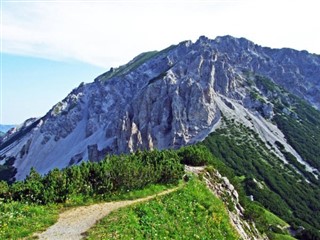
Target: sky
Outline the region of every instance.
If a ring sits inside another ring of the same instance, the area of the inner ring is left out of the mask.
[[[1,63],[0,86],[0,124],[18,124],[31,117],[41,117],[70,92],[82,82],[92,82],[94,78],[110,69],[126,63],[140,53],[153,50],[160,50],[185,40],[196,41],[202,34],[213,39],[218,36],[229,35],[236,37],[244,37],[260,45],[276,48],[288,47],[320,54],[319,8],[320,4],[319,0],[176,0],[59,0],[1,0]]]

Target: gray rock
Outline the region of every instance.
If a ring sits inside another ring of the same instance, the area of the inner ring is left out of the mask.
[[[266,103],[268,104],[263,104],[262,109],[263,113],[263,117],[264,115],[267,119],[271,119],[274,115],[273,109],[273,105],[270,103]]]
[[[201,141],[215,128],[221,117],[221,110],[218,106],[218,100],[222,98],[228,110],[236,112],[236,104],[241,104],[248,111],[257,110],[263,118],[273,118],[273,107],[270,103],[250,97],[251,91],[257,91],[263,99],[274,94],[273,90],[252,88],[244,71],[254,72],[269,78],[292,93],[297,94],[320,109],[320,56],[290,49],[272,49],[259,46],[245,39],[226,36],[211,40],[203,36],[195,43],[187,41],[158,53],[146,53],[141,56],[151,55],[145,62],[140,62],[141,55],[124,66],[112,69],[98,77],[90,84],[82,84],[71,92],[66,98],[57,104],[42,118],[26,122],[23,128],[10,132],[2,138],[0,148],[0,157],[5,158],[16,156],[21,152],[21,158],[16,159],[17,179],[24,179],[33,165],[42,174],[56,167],[61,168],[68,166],[73,157],[83,152],[83,160],[99,161],[107,153],[116,154],[135,151],[139,149],[154,149],[176,148]],[[30,138],[32,143],[27,149],[27,143]],[[17,141],[9,141],[15,137]]]

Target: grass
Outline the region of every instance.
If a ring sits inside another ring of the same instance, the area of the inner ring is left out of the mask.
[[[112,213],[101,221],[88,232],[88,239],[239,239],[238,235],[233,228],[230,222],[224,203],[210,192],[205,185],[193,176],[188,183],[180,184],[179,190],[164,196],[157,197],[153,200],[139,204],[133,205]],[[122,192],[102,197],[98,196],[84,197],[80,195],[71,196],[66,203],[57,205],[50,205],[42,206],[31,204],[18,202],[4,203],[0,201],[0,239],[31,239],[34,232],[39,232],[43,231],[56,222],[58,217],[59,212],[63,211],[70,207],[81,206],[103,201],[129,200],[141,198],[159,193],[175,186],[169,185],[152,184],[142,189],[133,191]],[[270,239],[292,239],[284,229],[289,224],[263,208],[260,220],[268,230],[266,232]],[[268,226],[276,227],[276,232],[269,231]]]
[[[294,238],[288,235],[278,234],[274,234],[272,238],[272,240],[296,240],[296,238]]]
[[[290,226],[288,223],[271,212],[259,205],[254,204],[256,208],[260,209],[259,214],[254,220],[256,226],[261,233],[265,233],[269,238],[271,240],[290,239],[296,239],[292,237],[291,237],[289,233],[286,228]]]
[[[116,192],[112,194],[108,194],[103,196],[91,196],[77,195],[69,196],[68,200],[63,205],[64,209],[65,208],[88,205],[101,202],[119,201],[122,200],[132,200],[145,197],[156,194],[171,188],[176,187],[175,185],[152,184],[151,184],[145,187],[146,188],[131,191],[123,192]]]
[[[4,203],[0,201],[0,239],[12,239],[31,238],[33,233],[43,231],[53,224],[57,221],[59,212],[63,211],[71,207],[87,205],[103,201],[99,198],[85,197],[81,195],[76,195],[70,197],[66,203],[57,205],[39,205],[17,202]],[[126,200],[141,198],[158,193],[173,187],[174,186],[168,185],[152,184],[143,189],[124,193],[120,193],[109,196],[105,198],[105,201]]]
[[[101,221],[93,228],[88,232],[88,239],[239,239],[239,237],[229,222],[229,218],[224,204],[209,191],[203,183],[196,179],[192,178],[187,184],[180,184],[181,188],[175,192],[169,194],[141,204],[131,206],[112,213]],[[72,196],[66,204],[40,206],[32,204],[16,202],[6,203],[0,202],[0,239],[19,239],[23,238],[30,239],[33,233],[43,231],[53,224],[57,221],[59,212],[71,207],[92,204],[103,200],[96,198],[85,198],[81,196]],[[166,190],[175,186],[154,184],[143,189],[116,194],[106,197],[106,201],[124,200],[128,200],[146,197]],[[262,217],[266,226],[277,226],[281,229],[289,225],[287,223],[270,212],[264,209]],[[293,238],[287,235],[285,230],[277,233],[269,232],[268,236],[273,240],[284,239],[292,240]]]
[[[132,60],[128,63],[112,70],[112,71],[107,72],[100,76],[104,78],[104,80],[107,80],[113,77],[120,76],[136,69],[140,66],[145,62],[147,61],[158,54],[160,52],[155,51],[151,51],[149,52],[141,53],[141,54],[137,56]]]
[[[95,79],[103,79],[103,81],[105,81],[112,78],[113,77],[121,76],[135,70],[136,69],[146,62],[154,57],[158,56],[162,54],[166,54],[167,53],[176,47],[176,45],[172,45],[160,51],[152,51],[141,53],[128,63],[126,64],[113,69],[101,75],[97,78]]]
[[[113,195],[105,196],[104,200],[107,201],[127,200],[132,200],[140,198],[142,198],[156,194],[171,188],[176,187],[175,185],[166,185],[156,184],[152,184],[140,190],[128,191],[124,193],[118,193]]]
[[[292,240],[296,238],[291,237],[286,229],[288,226],[289,228],[289,224],[271,212],[265,209],[264,208],[263,216],[265,223],[265,225],[270,227],[274,229],[275,230],[267,230],[266,233],[271,240]],[[272,232],[275,231],[277,231],[278,229],[278,232]]]
[[[187,184],[180,189],[174,192],[164,196],[158,197],[153,200],[124,208],[114,212],[102,220],[88,232],[88,239],[239,239],[239,237],[233,228],[231,224],[223,202],[214,196],[206,187],[203,183],[196,179],[191,179]]]
[[[19,239],[27,237],[32,235],[32,233],[45,230],[48,227],[53,224],[57,221],[59,209],[58,209],[57,205],[40,206],[31,204],[21,203],[17,202],[5,203],[0,202],[0,239]]]
[[[280,226],[283,228],[283,227],[287,227],[290,225],[283,220],[271,212],[265,209],[264,210],[264,216],[266,220],[266,221],[269,225]]]

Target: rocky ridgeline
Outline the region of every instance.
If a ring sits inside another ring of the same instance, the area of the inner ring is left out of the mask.
[[[224,177],[216,170],[206,171],[205,167],[199,167],[185,166],[186,172],[190,172],[198,175],[202,175],[205,182],[207,186],[213,194],[221,199],[227,205],[230,221],[239,234],[243,240],[255,240],[270,239],[265,235],[261,235],[255,226],[254,222],[249,222],[244,219],[244,210],[239,201],[239,195],[235,188],[230,182],[228,178]]]
[[[248,118],[252,118],[259,113],[263,119],[270,119],[273,115],[273,106],[267,99],[269,92],[250,84],[252,80],[251,73],[260,74],[267,77],[288,90],[301,96],[319,108],[320,104],[319,94],[320,56],[288,49],[273,49],[261,47],[245,39],[226,36],[211,40],[203,36],[195,43],[187,41],[159,52],[143,53],[127,64],[107,72],[96,78],[94,82],[87,84],[82,84],[71,92],[65,99],[58,103],[43,117],[37,120],[29,127],[14,131],[2,138],[0,149],[0,159],[2,164],[14,157],[14,166],[17,170],[16,179],[24,179],[32,166],[41,173],[45,173],[56,167],[61,168],[87,160],[98,161],[107,153],[116,153],[131,152],[138,149],[167,148],[175,148],[200,141],[218,126],[222,114],[227,116],[238,111],[242,114],[247,111]],[[286,146],[285,138],[273,137],[261,137],[272,144],[277,140]],[[260,126],[258,121],[254,129]],[[263,110],[256,114],[257,109]]]

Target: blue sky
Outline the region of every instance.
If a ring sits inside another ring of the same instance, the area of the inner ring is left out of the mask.
[[[73,61],[71,62],[62,62],[38,58],[20,56],[4,53],[2,56],[2,117],[4,123],[20,123],[30,117],[34,117],[42,116],[56,103],[66,97],[68,93],[82,82],[91,82],[97,76],[105,71],[104,68],[91,65],[86,63]]]
[[[223,35],[232,35],[236,37],[244,37],[258,44],[275,48],[288,47],[320,54],[319,9],[319,0],[172,0],[95,0],[91,1],[83,0],[1,0],[1,55],[0,124],[21,123],[27,118],[42,116],[56,103],[65,97],[71,90],[82,82],[91,82],[98,75],[106,71],[111,67],[116,67],[127,62],[139,53],[152,50],[160,50],[172,44],[185,40],[196,40],[201,34],[211,38]]]

